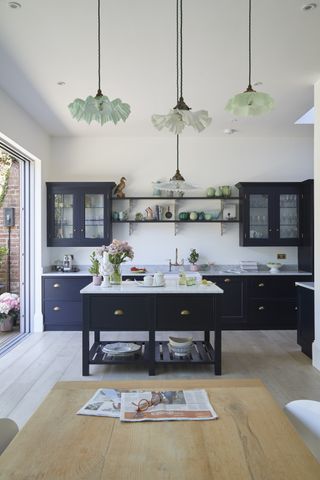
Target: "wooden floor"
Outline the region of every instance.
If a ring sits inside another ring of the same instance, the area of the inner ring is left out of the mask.
[[[0,332],[0,347],[1,347],[6,343],[13,338],[18,336],[20,333],[20,328],[19,326],[15,326],[12,331],[8,332]]]
[[[0,417],[9,417],[15,420],[21,427],[29,418],[56,382],[64,380],[143,379],[148,379],[146,368],[131,366],[90,366],[92,374],[88,377],[81,377],[81,332],[46,332],[30,335],[13,349],[0,358]],[[296,343],[296,331],[243,331],[241,332],[224,332],[222,336],[222,378],[260,378],[265,384],[281,406],[291,400],[302,398],[308,398],[320,401],[320,372],[311,366],[311,360],[302,353]],[[181,378],[207,378],[214,377],[213,366],[162,366],[157,369],[158,379]],[[127,334],[125,338],[118,334],[109,339],[142,339],[141,334],[136,332]],[[167,332],[158,338],[167,339]]]

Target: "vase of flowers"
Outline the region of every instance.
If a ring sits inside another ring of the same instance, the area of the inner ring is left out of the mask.
[[[127,242],[114,239],[110,245],[105,248],[106,253],[107,251],[109,261],[112,266],[113,270],[110,276],[110,283],[114,285],[118,285],[122,283],[121,264],[128,258],[133,260],[134,255],[132,247]]]
[[[18,295],[6,292],[0,295],[0,331],[5,332],[12,331],[14,322],[18,315],[20,310],[20,300]]]

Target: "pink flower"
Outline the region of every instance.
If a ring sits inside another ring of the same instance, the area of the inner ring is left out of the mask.
[[[0,315],[2,314],[7,315],[11,312],[16,312],[20,310],[20,299],[18,295],[7,292],[6,292],[0,295]]]

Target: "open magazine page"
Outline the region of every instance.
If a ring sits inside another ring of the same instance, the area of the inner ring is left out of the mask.
[[[109,389],[98,389],[94,395],[77,413],[78,414],[82,415],[120,417],[121,393],[119,390]]]
[[[186,390],[154,392],[134,392],[122,393],[121,399],[120,420],[128,422],[151,421],[176,420],[211,420],[219,418],[211,405],[205,390],[202,389],[198,390]]]

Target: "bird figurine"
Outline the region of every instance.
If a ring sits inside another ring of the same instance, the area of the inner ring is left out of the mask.
[[[124,189],[126,185],[126,179],[125,177],[121,177],[119,184],[114,188],[114,195],[118,198],[125,198],[125,194]]]

